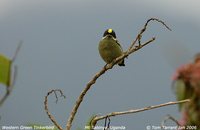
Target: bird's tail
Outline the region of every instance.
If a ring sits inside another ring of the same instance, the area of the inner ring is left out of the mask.
[[[117,64],[120,66],[125,66],[124,60],[123,60]]]

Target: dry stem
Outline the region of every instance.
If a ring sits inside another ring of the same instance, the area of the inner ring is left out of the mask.
[[[99,72],[97,72],[87,84],[85,88],[82,91],[77,99],[75,104],[68,119],[66,126],[66,129],[69,130],[71,129],[72,123],[79,107],[81,103],[82,102],[84,97],[88,91],[100,76],[104,74],[104,73],[110,69],[112,69],[114,65],[116,65],[118,62],[127,57],[132,53],[137,51],[146,45],[154,41],[155,39],[155,37],[154,37],[141,45],[140,42],[142,35],[145,31],[147,27],[149,22],[154,20],[163,24],[167,29],[171,30],[164,22],[160,20],[155,18],[150,18],[152,19],[148,19],[144,26],[136,38],[132,43],[127,51],[125,51],[123,55],[119,57],[114,60],[109,64],[105,65]],[[135,45],[138,40],[139,45],[137,46],[135,46]]]
[[[172,102],[165,103],[157,105],[151,106],[146,107],[138,109],[133,109],[125,111],[118,112],[114,112],[101,116],[95,116],[92,121],[91,125],[93,126],[91,127],[95,127],[95,126],[97,122],[97,121],[105,119],[109,117],[121,115],[136,113],[145,111],[153,109],[162,107],[170,105],[180,104],[181,103],[185,103],[190,101],[190,99],[185,99],[187,100],[184,100]]]
[[[58,97],[56,93],[57,92],[59,92],[62,98],[63,96],[65,99],[65,95],[63,95],[63,93],[60,89],[56,89],[54,90],[49,91],[45,97],[44,106],[45,106],[45,110],[49,118],[59,130],[62,130],[62,127],[57,123],[55,119],[51,114],[49,111],[48,106],[48,96],[53,93],[55,94],[56,100],[56,104],[58,100]]]
[[[177,126],[180,126],[179,122],[174,118],[170,115],[167,115],[161,123],[161,128],[164,129],[165,129],[165,124],[167,120],[171,120],[176,123]],[[178,127],[177,128],[178,130]]]

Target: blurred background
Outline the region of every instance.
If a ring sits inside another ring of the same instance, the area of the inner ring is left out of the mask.
[[[116,66],[97,80],[96,84],[90,89],[81,105],[73,123],[72,129],[83,128],[89,117],[94,114],[104,114],[115,111],[129,110],[176,100],[171,88],[172,76],[176,68],[182,64],[192,61],[193,56],[200,51],[200,36],[200,25],[199,8],[200,2],[195,0],[170,0],[166,1],[154,0],[137,0],[133,1],[129,0],[120,1],[112,0],[108,1],[104,0],[99,1],[87,0],[83,1],[79,0],[44,0],[40,1],[30,0],[20,0],[16,1],[0,0],[0,53],[1,53],[11,58],[14,54],[16,48],[20,40],[23,40],[23,44],[18,56],[14,64],[18,66],[18,73],[14,90],[0,109],[0,126],[5,125],[25,125],[30,123],[34,123],[48,125],[52,125],[44,110],[44,97],[50,89],[62,89],[67,99],[61,99],[56,105],[54,96],[50,96],[49,101],[49,106],[50,110],[62,127],[65,127],[66,122],[72,108],[79,94],[94,74],[102,68],[105,64],[98,54],[98,43],[102,37],[104,31],[108,28],[113,28],[124,50],[128,48],[131,42],[136,36],[148,18],[155,17],[165,21],[166,24],[171,27],[172,31],[169,31],[160,24],[155,22],[150,23],[147,30],[144,35],[142,41],[145,41],[156,35],[157,40],[130,56],[125,62],[126,66],[122,67]],[[178,119],[180,118],[178,107],[174,105],[130,115],[120,116],[111,118],[111,126],[125,126],[127,130],[134,129],[146,129],[147,125],[159,126],[164,117],[169,114]],[[1,83],[0,88],[0,98],[5,92],[5,88]],[[103,126],[104,121],[98,123]]]

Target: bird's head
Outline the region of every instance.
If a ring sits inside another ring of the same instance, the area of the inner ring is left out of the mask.
[[[104,32],[103,37],[105,37],[112,38],[112,37],[116,39],[116,35],[113,29],[108,29]]]

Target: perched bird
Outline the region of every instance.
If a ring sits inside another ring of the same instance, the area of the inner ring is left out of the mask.
[[[113,29],[108,29],[104,32],[103,37],[99,43],[99,46],[98,47],[100,55],[102,58],[106,63],[110,63],[115,59],[123,54],[123,51],[121,46],[116,38],[116,35]],[[125,60],[123,60],[118,63],[119,66],[125,66],[124,61]]]

